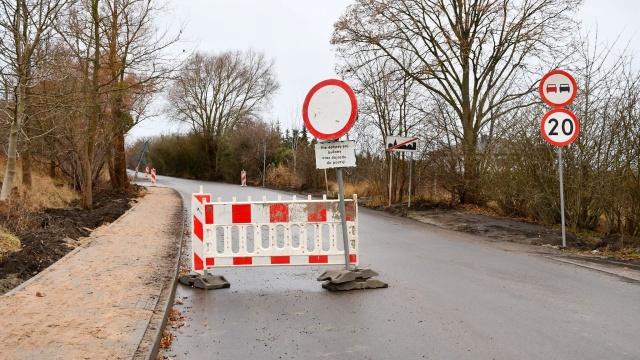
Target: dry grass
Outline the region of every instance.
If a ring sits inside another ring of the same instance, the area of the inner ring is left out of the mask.
[[[17,172],[13,184],[12,194],[8,201],[0,204],[0,226],[3,226],[5,232],[17,232],[31,226],[32,219],[35,213],[39,212],[46,208],[61,208],[66,206],[74,200],[79,199],[80,195],[76,192],[66,186],[64,181],[53,179],[46,175],[46,172],[35,170],[32,174],[32,186],[28,188],[22,184],[22,178],[20,164],[18,164]],[[6,160],[0,161],[0,175],[4,180],[4,174],[6,170]]]
[[[20,240],[16,237],[8,232],[4,232],[0,226],[0,260],[2,260],[3,256],[8,253],[14,252],[20,250],[21,246]]]
[[[277,167],[273,168],[267,169],[266,182],[270,185],[283,189],[300,189],[304,184],[303,180],[296,174],[286,167],[282,165],[278,165]]]
[[[53,179],[36,169],[32,175],[32,185],[30,189],[26,188],[22,183],[22,177],[20,164],[19,163],[13,184],[14,188],[14,195],[17,188],[18,199],[17,201],[21,202],[23,207],[30,211],[39,211],[45,208],[59,208],[67,206],[70,202],[80,197],[77,192],[67,187],[64,181],[57,179]],[[3,180],[6,167],[4,160],[0,165],[0,173]],[[16,201],[14,196],[11,201]]]
[[[372,187],[368,181],[363,181],[356,183],[344,182],[344,190],[345,198],[351,198],[353,194],[356,194],[359,198],[363,197],[367,197],[371,196],[372,192]],[[336,182],[330,181],[328,185],[329,185],[329,197],[337,198],[339,191],[338,183]]]

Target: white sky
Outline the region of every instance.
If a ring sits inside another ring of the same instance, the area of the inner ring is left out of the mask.
[[[183,37],[189,43],[182,43],[177,51],[196,49],[205,52],[218,52],[230,50],[245,50],[251,47],[259,51],[264,51],[268,58],[275,58],[275,72],[281,87],[274,99],[271,112],[264,118],[268,121],[280,120],[283,129],[302,126],[301,109],[305,96],[314,85],[323,80],[338,77],[334,71],[334,53],[329,43],[333,30],[333,24],[353,0],[167,0],[173,9],[166,21],[175,24],[180,21],[187,22]],[[640,0],[585,0],[585,5],[578,14],[584,29],[595,29],[597,24],[600,40],[613,42],[619,34],[621,47],[631,40],[630,47],[636,55],[636,64],[640,61]],[[177,125],[169,123],[165,117],[160,116],[143,121],[130,131],[128,139],[172,133],[177,130]]]

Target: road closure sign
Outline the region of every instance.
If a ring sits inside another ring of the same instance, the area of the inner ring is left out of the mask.
[[[317,170],[318,169],[352,167],[356,167],[355,141],[338,141],[334,142],[315,143],[316,165]]]
[[[539,92],[543,101],[553,107],[564,107],[570,104],[577,97],[577,84],[575,80],[568,72],[561,70],[553,70],[546,74],[542,79],[539,86]]]
[[[543,138],[552,145],[562,147],[570,144],[577,138],[580,129],[579,122],[575,114],[568,110],[563,108],[555,108],[546,113],[541,122],[540,127]]]
[[[353,125],[357,116],[357,104],[355,95],[353,91],[345,82],[335,79],[329,79],[320,82],[313,87],[307,95],[303,104],[303,117],[304,123],[307,129],[312,135],[321,140],[335,140],[346,134]]]
[[[386,151],[397,151],[412,152],[416,152],[418,147],[418,137],[406,137],[386,136]]]

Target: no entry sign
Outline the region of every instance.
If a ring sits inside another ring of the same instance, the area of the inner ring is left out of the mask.
[[[555,146],[565,146],[573,142],[577,137],[579,133],[579,122],[576,116],[571,111],[561,108],[557,108],[551,110],[545,114],[540,125],[540,129],[543,137],[551,144]]]
[[[334,79],[329,79],[321,82],[315,85],[306,96],[303,106],[303,118],[305,125],[309,132],[317,138],[323,140],[335,140],[347,133],[355,121],[357,114],[357,104],[354,92],[347,84],[340,80]]]

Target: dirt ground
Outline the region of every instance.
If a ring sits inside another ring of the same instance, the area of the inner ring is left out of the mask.
[[[21,250],[17,252],[4,256],[0,262],[0,295],[4,294],[23,282],[34,276],[51,265],[81,244],[92,231],[104,224],[111,223],[125,213],[146,191],[144,187],[133,185],[128,191],[116,190],[102,191],[94,194],[94,211],[84,211],[77,202],[67,208],[59,209],[47,209],[42,213],[34,215],[31,220],[32,223],[28,230],[22,231],[15,234],[21,241]]]
[[[617,234],[585,236],[576,234],[566,229],[566,247],[562,247],[562,233],[560,228],[551,228],[529,221],[512,219],[498,216],[485,209],[474,207],[453,206],[431,203],[423,201],[411,204],[409,208],[406,203],[397,205],[380,207],[375,209],[389,212],[401,216],[410,218],[439,227],[481,236],[491,242],[506,242],[546,247],[558,249],[568,254],[577,254],[605,260],[613,260],[628,263],[640,264],[640,239],[629,237],[622,238]]]

